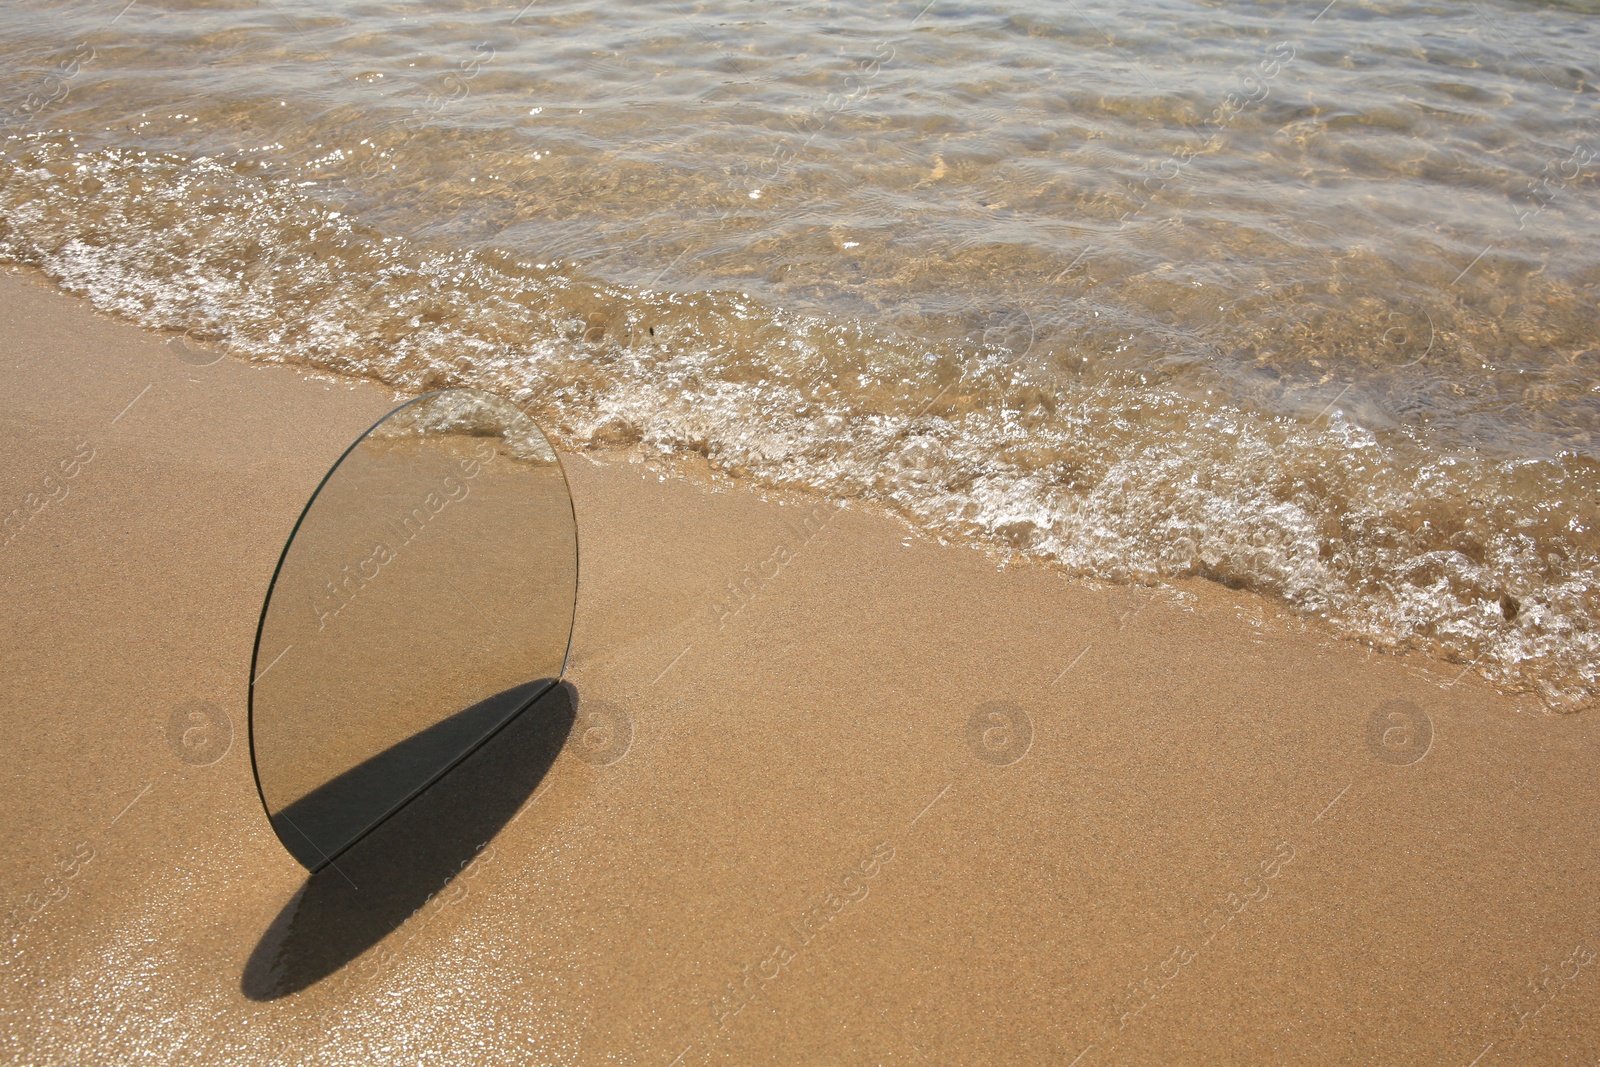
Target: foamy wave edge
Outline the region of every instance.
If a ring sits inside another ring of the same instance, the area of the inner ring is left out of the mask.
[[[1130,583],[1195,574],[1262,592],[1381,648],[1413,647],[1471,667],[1503,689],[1537,693],[1556,711],[1586,708],[1600,691],[1599,558],[1562,540],[1548,503],[1594,487],[1583,465],[1435,454],[1404,435],[1385,440],[1333,410],[1325,429],[1126,382],[1048,379],[993,352],[964,352],[764,307],[741,294],[649,292],[596,282],[553,264],[530,264],[497,253],[436,251],[374,233],[301,193],[236,171],[222,162],[130,150],[79,151],[67,139],[12,140],[0,176],[0,258],[36,266],[67,290],[145,326],[188,332],[252,360],[293,363],[377,380],[409,393],[462,384],[501,393],[531,413],[563,448],[632,446],[666,455],[696,452],[733,477],[884,504],[939,534],[973,538],[1055,562],[1073,573]]]

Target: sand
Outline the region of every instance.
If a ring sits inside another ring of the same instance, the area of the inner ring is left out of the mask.
[[[388,389],[222,359],[100,315],[27,275],[0,276],[0,482],[4,752],[0,870],[9,915],[0,996],[0,1055],[11,1062],[602,1063],[1430,1063],[1593,1063],[1600,1052],[1594,716],[1549,716],[1446,662],[1371,652],[1247,594],[1194,581],[1159,591],[1104,587],[929,540],[876,510],[768,495],[621,455],[565,454],[583,560],[568,682],[315,880],[277,844],[255,794],[245,736],[247,675],[261,598],[298,509],[340,450],[397,400]]]

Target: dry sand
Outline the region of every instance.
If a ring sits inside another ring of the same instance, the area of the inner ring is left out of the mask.
[[[0,278],[4,494],[3,606],[3,888],[10,913],[0,989],[0,1056],[14,1062],[600,1063],[1264,1063],[1593,1064],[1600,1053],[1594,716],[1548,717],[1445,663],[1366,652],[1247,595],[1196,582],[1165,591],[1107,589],[930,541],[867,509],[772,498],[612,456],[567,455],[584,565],[569,681],[327,872],[310,881],[275,840],[256,798],[245,739],[247,673],[259,606],[283,539],[329,462],[395,400],[386,389],[231,361],[189,366],[162,337],[111,320],[19,273]],[[184,746],[174,739],[207,714],[218,720]]]

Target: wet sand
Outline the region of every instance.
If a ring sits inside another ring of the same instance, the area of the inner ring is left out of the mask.
[[[255,794],[244,733],[251,642],[274,561],[307,495],[346,445],[396,401],[387,389],[228,360],[194,367],[160,336],[103,317],[24,274],[0,276],[5,547],[0,552],[4,686],[1,874],[8,913],[0,1054],[14,1062],[601,1063],[1478,1063],[1592,1063],[1600,1053],[1594,716],[1551,716],[1437,660],[1370,653],[1246,594],[1195,581],[1162,591],[1103,588],[923,538],[884,514],[758,493],[611,455],[564,455],[578,516],[583,568],[569,681],[329,871],[309,880],[273,837]],[[181,743],[198,710],[207,736]]]

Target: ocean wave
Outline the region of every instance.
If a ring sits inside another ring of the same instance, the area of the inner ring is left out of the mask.
[[[1073,573],[1131,583],[1197,575],[1266,594],[1376,646],[1417,648],[1466,665],[1507,690],[1534,691],[1558,711],[1586,707],[1599,691],[1600,463],[1572,451],[1531,458],[1447,445],[1334,398],[1322,411],[1293,413],[1249,408],[1145,366],[1021,358],[1014,322],[1003,314],[975,337],[927,339],[858,318],[793,313],[739,292],[673,292],[608,283],[561,264],[490,250],[441,250],[369,229],[336,208],[222,159],[80,145],[62,135],[11,139],[0,163],[0,258],[33,265],[98,307],[154,328],[184,332],[242,356],[372,378],[411,393],[459,384],[487,389],[518,403],[565,448],[631,447],[665,455],[697,453],[728,475],[888,506],[943,536],[970,538],[1051,561]]]

